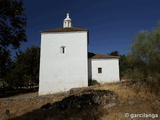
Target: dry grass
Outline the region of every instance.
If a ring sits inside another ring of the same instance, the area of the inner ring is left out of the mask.
[[[83,111],[78,111],[74,110],[70,111],[62,111],[52,110],[48,112],[49,111],[42,111],[38,109],[37,108],[41,107],[42,103],[41,105],[37,105],[35,106],[35,110],[33,111],[28,112],[27,109],[29,106],[26,105],[22,106],[13,106],[13,109],[10,109],[16,111],[19,109],[22,109],[23,106],[23,112],[20,113],[15,115],[23,115],[15,118],[11,120],[35,120],[39,119],[44,120],[58,120],[62,119],[71,120],[125,120],[132,119],[129,117],[124,117],[125,113],[134,114],[140,114],[144,113],[149,114],[157,114],[160,116],[160,96],[158,96],[147,91],[147,88],[143,86],[139,87],[132,85],[129,84],[125,82],[123,83],[119,82],[121,83],[108,83],[103,85],[97,86],[93,89],[109,90],[114,91],[118,96],[118,102],[116,106],[110,108],[104,109],[97,108]],[[134,118],[137,120],[148,120],[153,118]],[[128,103],[131,101],[133,104]],[[44,104],[48,102],[46,100]],[[160,119],[160,117],[157,118],[154,119]],[[3,109],[5,108],[1,108],[1,110]]]
[[[113,91],[118,95],[118,102],[117,106],[107,109],[108,113],[109,114],[104,116],[100,119],[103,120],[117,120],[115,119],[122,120],[126,120],[130,119],[125,117],[125,113],[134,114],[140,114],[144,113],[149,114],[158,114],[160,115],[160,96],[157,96],[154,94],[149,93],[146,88],[143,87],[145,86],[137,87],[137,88],[132,85],[125,83],[116,84],[112,83],[109,83],[102,86],[97,87],[96,89],[105,89]],[[140,119],[144,120],[148,120],[147,119],[147,118],[135,118],[135,119],[140,120]],[[134,104],[129,104],[129,101],[134,101]],[[148,119],[153,119],[152,118],[148,118]],[[160,117],[159,118],[156,119],[160,119]]]

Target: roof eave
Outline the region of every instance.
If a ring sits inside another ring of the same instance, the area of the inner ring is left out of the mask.
[[[65,28],[59,28],[50,30],[40,31],[40,33],[47,33],[52,32],[50,33],[55,32],[77,32],[84,31],[88,31],[88,29],[84,29],[71,27],[67,27]]]

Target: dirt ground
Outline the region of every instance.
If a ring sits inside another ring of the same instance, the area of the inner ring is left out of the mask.
[[[13,96],[9,97],[6,98],[17,98],[30,97],[34,97],[38,96],[38,92],[33,92],[31,93],[27,93]]]
[[[160,96],[157,96],[148,92],[144,89],[138,86],[130,86],[129,84],[118,82],[120,83],[109,83],[102,85],[94,87],[94,89],[101,90],[110,90],[114,92],[118,95],[118,103],[116,106],[109,108],[106,109],[108,114],[104,114],[101,118],[100,120],[126,120],[130,119],[137,120],[147,120],[156,119],[160,120]],[[38,109],[43,105],[49,102],[55,102],[61,100],[69,95],[68,93],[62,93],[50,95],[43,96],[39,97],[36,91],[33,93],[28,93],[6,98],[1,98],[0,101],[0,119],[6,119],[14,117],[23,115],[34,110]],[[10,117],[6,116],[6,110],[10,110]]]
[[[42,96],[38,96],[38,92],[31,92],[33,93],[29,93],[17,95],[9,97],[4,98],[0,98],[0,120],[7,119],[7,118],[11,118],[13,117],[22,115],[28,112],[30,112],[34,110],[38,109],[43,105],[50,102],[54,102],[59,101],[66,97],[67,95],[68,97],[68,93],[60,93],[48,95]],[[6,110],[9,110],[10,114],[9,116],[6,116]]]

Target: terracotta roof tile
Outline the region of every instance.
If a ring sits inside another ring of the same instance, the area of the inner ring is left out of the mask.
[[[47,32],[67,32],[80,31],[88,31],[88,29],[84,29],[71,27],[67,27],[65,28],[60,28],[48,30],[43,31],[39,31],[42,33]]]
[[[121,58],[119,56],[115,56],[107,55],[97,54],[88,52],[88,58],[95,59],[99,59],[112,58]]]

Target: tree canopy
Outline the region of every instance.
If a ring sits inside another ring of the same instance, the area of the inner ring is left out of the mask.
[[[118,50],[114,51],[108,54],[114,56],[119,56],[119,52],[117,51]]]
[[[39,70],[40,54],[40,48],[35,46],[30,47],[32,48],[27,48],[27,50],[23,52],[24,51],[20,51],[16,54],[15,59],[13,66],[10,70],[8,74],[7,75],[7,79],[6,77],[7,83],[11,86],[22,86],[20,87],[25,86],[31,85],[35,84],[34,85],[39,83]]]
[[[138,34],[134,35],[133,39],[133,43],[131,46],[131,50],[128,56],[128,60],[132,68],[130,72],[132,76],[138,80],[144,80],[150,82],[158,82],[160,83],[160,62],[160,26],[157,27],[156,27],[151,31],[140,31]]]
[[[26,28],[26,21],[27,19],[25,14],[24,13],[24,9],[22,0],[0,0],[0,79],[4,78],[5,74],[7,70],[7,66],[10,58],[9,59],[10,53],[10,49],[9,51],[8,47],[12,46],[13,49],[16,49],[20,47],[22,41],[23,42],[27,42],[26,35],[25,26]]]

